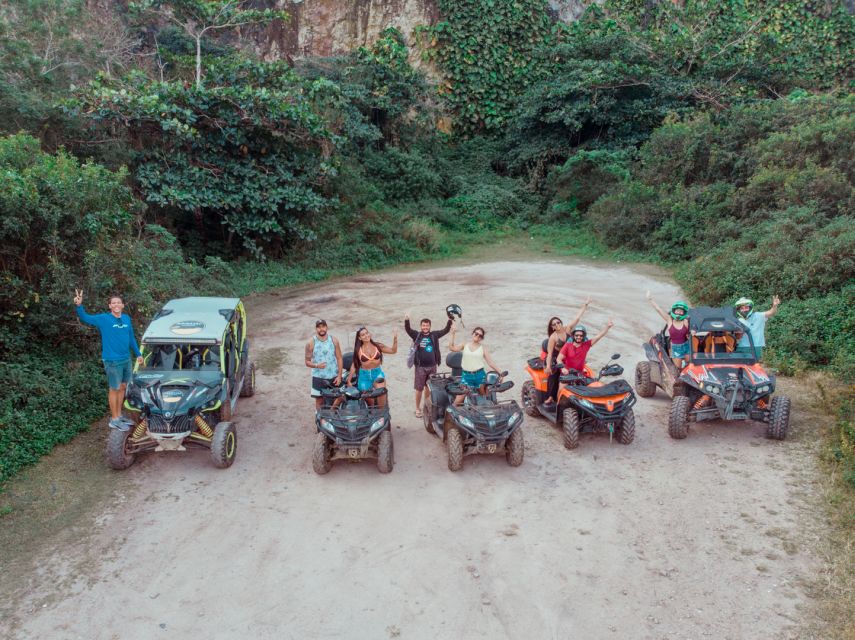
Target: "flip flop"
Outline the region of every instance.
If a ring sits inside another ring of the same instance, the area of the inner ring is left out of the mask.
[[[415,413],[415,417],[419,418],[423,417],[421,410],[416,410]]]

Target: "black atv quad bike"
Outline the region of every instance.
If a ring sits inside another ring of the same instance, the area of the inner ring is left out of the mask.
[[[354,461],[370,458],[377,459],[377,469],[382,473],[391,473],[394,463],[394,454],[390,414],[387,402],[382,406],[367,401],[387,394],[387,388],[378,388],[364,391],[352,386],[320,390],[325,403],[316,413],[317,432],[313,452],[313,470],[319,474],[325,474],[331,469],[333,459],[346,459]],[[349,368],[352,354],[344,354],[345,369]]]
[[[446,363],[453,371],[431,375],[425,390],[422,410],[425,429],[445,442],[447,447],[448,467],[452,472],[462,469],[464,456],[484,453],[491,454],[504,451],[508,464],[515,467],[521,465],[524,457],[523,413],[516,401],[498,401],[497,394],[513,388],[513,381],[500,382],[500,376],[494,372],[487,373],[485,396],[460,383],[462,353],[456,352],[446,356]],[[455,398],[461,395],[466,396],[460,407],[453,404]]]

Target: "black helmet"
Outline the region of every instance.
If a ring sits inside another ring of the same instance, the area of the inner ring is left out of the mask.
[[[446,307],[446,312],[449,319],[454,320],[455,316],[460,319],[462,325],[462,310],[460,306],[456,304],[451,304]]]

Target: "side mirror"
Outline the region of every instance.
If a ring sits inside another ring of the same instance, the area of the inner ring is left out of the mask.
[[[621,357],[619,353],[616,353],[611,356],[612,361],[613,360],[616,360],[620,358]]]

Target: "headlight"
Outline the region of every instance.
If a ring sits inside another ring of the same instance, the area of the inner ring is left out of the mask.
[[[372,424],[370,428],[370,432],[375,432],[380,430],[385,427],[386,423],[386,417],[381,417]]]
[[[701,388],[709,394],[714,395],[721,395],[721,387],[716,384],[706,383],[701,385]]]
[[[583,398],[579,398],[579,403],[583,406],[590,408],[594,407],[593,403]]]
[[[522,419],[522,413],[520,412],[516,412],[518,413],[515,413],[509,418],[508,423],[509,426],[512,426],[518,422]]]
[[[474,425],[473,421],[466,417],[458,414],[457,418],[459,422],[463,425],[472,429],[474,429]]]
[[[769,392],[771,387],[767,384],[756,388],[755,391],[758,394],[764,394]]]
[[[150,392],[145,388],[140,388],[140,398],[143,403],[148,404],[152,404]]]
[[[320,428],[327,431],[331,432],[335,432],[332,424],[329,420],[325,419],[321,419],[319,423]]]

